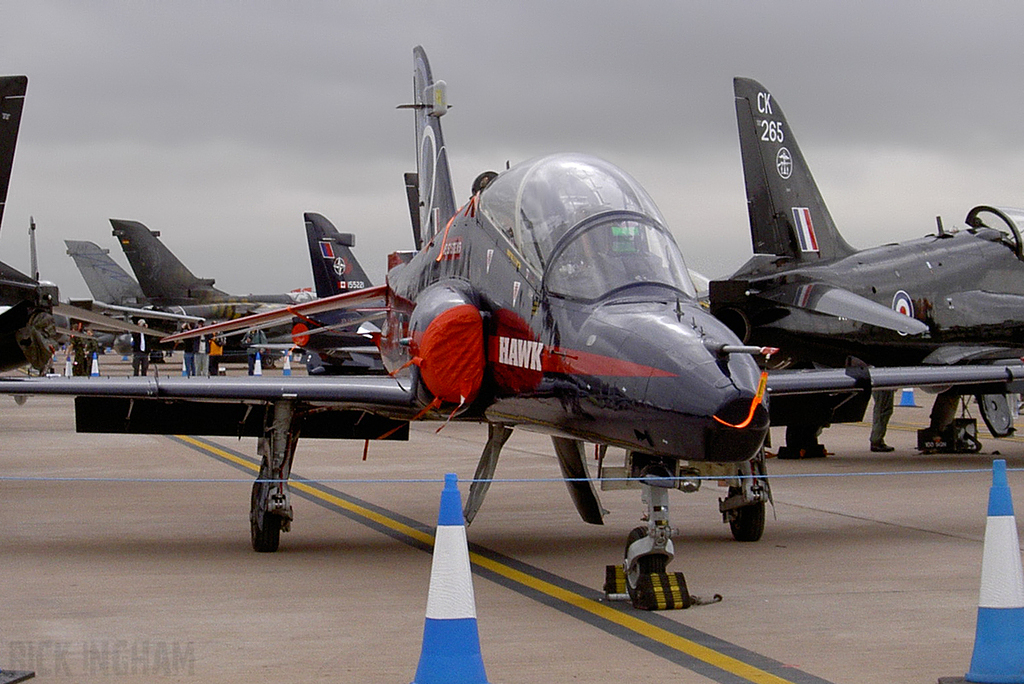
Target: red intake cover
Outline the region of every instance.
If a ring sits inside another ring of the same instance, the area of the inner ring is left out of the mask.
[[[462,304],[449,309],[437,316],[427,327],[419,341],[417,355],[422,379],[427,389],[436,397],[445,402],[458,404],[471,402],[480,390],[484,374],[485,362],[483,339],[483,325],[479,310],[471,304]]]

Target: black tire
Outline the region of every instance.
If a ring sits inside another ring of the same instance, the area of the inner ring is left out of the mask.
[[[264,553],[269,553],[276,552],[279,547],[281,528],[281,517],[270,513],[262,513],[262,526],[258,527],[255,522],[251,522],[251,540],[253,549],[257,552]]]
[[[644,574],[665,573],[668,561],[668,557],[660,553],[647,555],[637,559],[637,565],[640,573]],[[627,535],[626,550],[628,555],[628,550],[632,543],[644,537],[648,536],[648,531],[646,527],[636,527]]]
[[[257,525],[257,521],[250,512],[251,541],[252,547],[256,552],[265,553],[277,552],[279,546],[282,520],[280,516],[265,512],[255,514],[262,517],[262,525]],[[251,511],[256,509],[261,486],[261,483],[254,483],[251,499]]]
[[[765,501],[750,505],[735,510],[735,517],[730,520],[730,527],[734,540],[742,542],[755,542],[761,539],[765,527],[766,511]]]

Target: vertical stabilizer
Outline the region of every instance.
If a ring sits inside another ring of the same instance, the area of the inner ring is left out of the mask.
[[[27,76],[20,75],[0,77],[0,220],[1,222],[9,187],[16,144],[27,87]]]
[[[832,261],[851,254],[855,251],[840,235],[815,183],[780,106],[771,93],[759,83],[751,79],[734,78],[734,91],[753,248],[754,254],[770,254],[792,258],[801,261]]]
[[[227,294],[213,287],[214,280],[197,278],[158,238],[159,233],[151,230],[141,223],[134,221],[110,219],[114,236],[118,238],[124,252],[146,297],[158,305],[167,305],[222,301],[228,298]]]
[[[91,241],[65,240],[68,255],[72,257],[86,284],[92,297],[99,302],[124,306],[138,306],[146,303],[145,297],[137,281],[109,256],[109,250],[101,248]]]
[[[420,212],[420,244],[426,244],[439,230],[443,229],[456,210],[448,157],[439,119],[448,109],[445,83],[433,79],[428,59],[422,47],[418,46],[414,50],[414,103],[417,158],[418,193]]]
[[[316,293],[318,299],[372,286],[370,280],[351,249],[355,244],[355,235],[348,233],[340,233],[328,219],[317,213],[304,213],[304,220]]]

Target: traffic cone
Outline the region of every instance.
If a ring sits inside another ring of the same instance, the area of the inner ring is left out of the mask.
[[[73,364],[72,359],[69,354],[66,358],[64,373],[64,377],[72,377],[73,373]]]
[[[93,352],[92,356],[91,367],[90,373],[91,377],[100,377],[99,368],[98,357],[97,352]]]
[[[901,395],[901,399],[898,405],[902,407],[919,407],[915,402],[914,392],[912,388],[904,388]]]
[[[488,684],[481,654],[465,525],[456,474],[445,474],[445,485],[442,492],[434,546],[421,654],[413,684]]]
[[[971,682],[998,684],[1024,684],[1024,576],[1010,489],[1008,485],[1005,460],[994,460],[993,465],[993,481],[990,492],[983,552],[981,583],[975,642],[970,668],[964,679]]]
[[[254,368],[254,376],[262,376],[262,369],[261,356],[260,352],[257,352],[255,357]]]
[[[292,374],[291,361],[292,354],[291,350],[288,350],[284,358],[284,362],[282,374],[285,376],[289,376]]]

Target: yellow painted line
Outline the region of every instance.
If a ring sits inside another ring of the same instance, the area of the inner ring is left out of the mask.
[[[609,621],[690,656],[753,682],[767,684],[792,683],[788,680],[777,676],[719,652],[608,606],[557,586],[475,553],[470,553],[471,560],[477,565],[525,586],[529,587]]]
[[[790,680],[772,674],[635,617],[479,554],[469,553],[472,563],[482,568],[599,617],[708,664],[758,684],[793,684]],[[345,509],[428,545],[433,545],[434,536],[301,482],[290,482],[290,486],[331,504]],[[187,436],[178,435],[176,438],[258,473],[258,466],[229,452]]]
[[[389,518],[371,510],[340,498],[301,482],[289,482],[290,487],[306,493],[387,527],[428,545],[433,545],[434,540],[433,536]],[[200,441],[188,436],[176,435],[175,437],[196,447],[209,452],[258,473],[259,467],[247,460],[211,445]]]

